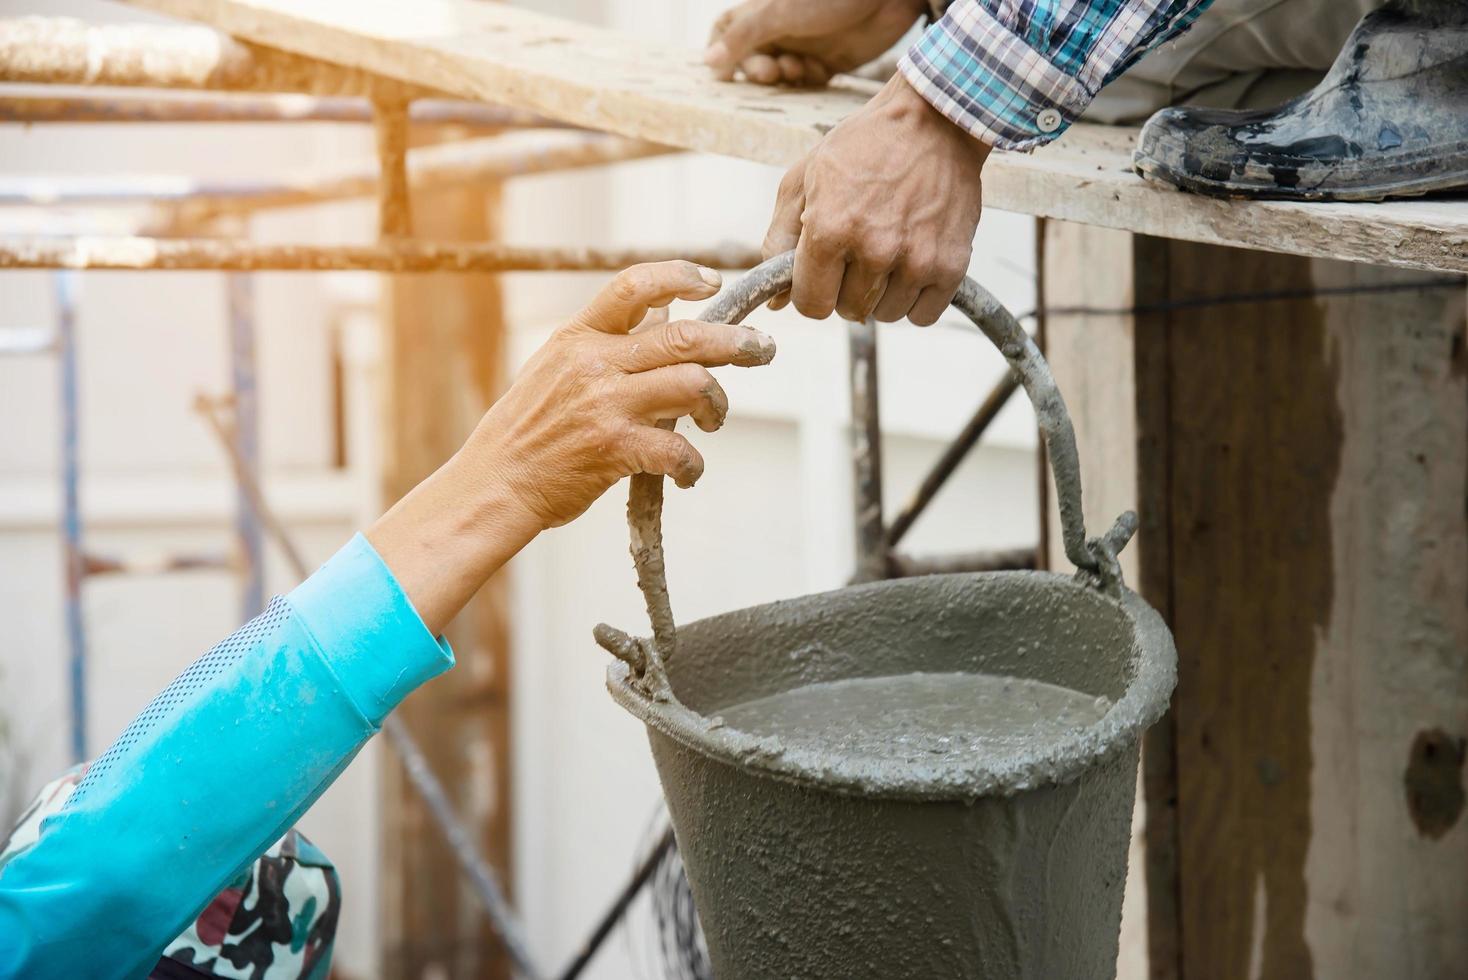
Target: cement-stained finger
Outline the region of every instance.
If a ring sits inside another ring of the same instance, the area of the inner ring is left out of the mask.
[[[694,364],[679,364],[625,377],[618,384],[618,400],[628,412],[648,424],[654,424],[660,419],[691,416],[700,429],[710,433],[721,427],[727,414],[729,405],[727,396],[719,383],[706,369]]]
[[[667,306],[674,299],[698,300],[708,298],[717,292],[723,280],[717,271],[682,260],[635,265],[617,274],[570,324],[607,333],[625,334],[643,320],[650,308]]]
[[[771,337],[749,326],[705,323],[691,320],[680,320],[641,330],[629,337],[629,342],[617,356],[617,365],[629,373],[642,372],[684,362],[710,367],[732,364],[738,366],[757,366],[767,364],[775,357],[776,345]]]
[[[625,467],[629,473],[661,474],[672,478],[679,487],[690,488],[704,472],[704,459],[687,439],[679,434],[649,425],[633,425],[621,441],[619,448]]]

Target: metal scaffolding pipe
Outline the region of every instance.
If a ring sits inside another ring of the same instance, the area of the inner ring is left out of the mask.
[[[79,764],[87,759],[87,649],[81,590],[87,569],[80,504],[80,416],[77,349],[76,344],[76,276],[67,272],[59,272],[53,278],[56,306],[55,330],[60,408],[60,459],[62,499],[62,551],[65,579],[64,617],[67,637],[70,721],[72,762]]]
[[[50,84],[307,93],[321,95],[388,96],[406,99],[442,95],[429,89],[239,41],[207,27],[141,24],[95,24],[75,19],[32,16],[0,21],[0,81]]]
[[[675,149],[644,141],[592,133],[528,131],[409,150],[406,160],[407,189],[415,192],[448,187],[497,182],[510,178],[607,164],[679,152]],[[371,164],[253,189],[247,186],[217,194],[204,193],[177,206],[176,224],[188,225],[207,222],[224,215],[368,196],[378,193],[380,164]]]
[[[762,259],[757,249],[734,245],[694,248],[632,248],[528,247],[489,243],[447,243],[399,241],[362,245],[263,244],[233,239],[173,239],[127,236],[65,238],[0,239],[0,269],[57,269],[215,271],[364,271],[393,273],[434,272],[615,271],[639,263],[681,258],[718,269],[746,269],[758,264]]]
[[[883,522],[882,453],[878,388],[877,335],[875,320],[868,319],[864,322],[848,322],[854,503],[854,519],[856,551],[855,583],[887,578],[888,552]]]
[[[239,457],[258,481],[259,470],[259,418],[256,345],[256,316],[252,277],[245,273],[231,273],[226,278],[226,286],[229,324],[232,419],[231,435]],[[249,621],[264,610],[264,542],[259,511],[248,495],[238,489],[237,481],[235,526],[236,550],[242,574],[241,621]]]
[[[895,547],[987,429],[1018,388],[1019,384],[1017,376],[1006,368],[1005,374],[989,393],[965,426],[947,447],[887,529],[886,542],[889,548]]]
[[[293,123],[297,122],[370,123],[372,106],[367,99],[288,94],[177,96],[147,92],[120,92],[111,94],[66,96],[15,94],[0,90],[0,122],[26,123]],[[447,99],[421,99],[410,105],[409,118],[414,125],[465,127],[475,129],[535,128],[560,129],[580,128],[527,111],[467,101]]]
[[[375,183],[379,210],[379,234],[384,240],[405,239],[412,235],[410,186],[407,167],[408,141],[407,104],[398,100],[380,99],[373,103],[373,121],[378,159],[379,177]]]
[[[84,557],[84,574],[88,577],[121,574],[144,575],[156,575],[178,572],[208,570],[237,570],[238,564],[230,555],[223,553],[159,553],[123,556],[115,556],[87,553]]]
[[[0,205],[43,206],[86,204],[157,205],[161,214],[143,231],[161,234],[204,225],[223,217],[264,210],[372,196],[379,191],[379,163],[370,161],[322,172],[281,179],[199,180],[183,176],[142,175],[129,177],[0,177]],[[678,152],[668,147],[637,140],[591,133],[528,131],[413,149],[408,153],[408,182],[412,192],[499,181],[509,178],[600,165]]]

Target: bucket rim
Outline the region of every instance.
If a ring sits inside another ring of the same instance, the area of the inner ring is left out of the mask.
[[[811,765],[804,751],[772,749],[769,739],[711,723],[711,719],[676,700],[656,701],[632,684],[628,666],[620,660],[607,667],[606,686],[614,700],[650,728],[698,754],[744,770],[821,791],[872,799],[916,801],[972,801],[980,797],[1004,797],[1035,789],[1068,783],[1113,754],[1127,749],[1166,711],[1176,680],[1176,653],[1172,635],[1158,613],[1138,595],[1123,586],[1118,597],[1109,597],[1065,575],[1047,571],[1004,571],[941,574],[921,577],[933,581],[1043,580],[1046,585],[1080,589],[1118,607],[1132,628],[1134,673],[1124,692],[1077,744],[1058,745],[1024,758],[987,764],[972,763],[918,773],[902,770],[876,781],[867,770],[841,760]],[[875,591],[914,579],[896,579],[865,583],[827,592]],[[756,609],[783,604],[789,599],[749,607]]]

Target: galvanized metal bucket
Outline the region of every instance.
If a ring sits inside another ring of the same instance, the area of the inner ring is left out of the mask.
[[[1122,583],[1115,555],[1135,530],[1135,515],[1125,513],[1105,536],[1087,540],[1081,518],[1079,471],[1071,423],[1042,356],[1012,316],[989,294],[967,279],[954,302],[1002,350],[1033,402],[1054,469],[1066,553],[1079,569],[1074,577],[1046,572],[962,573],[876,582],[732,612],[673,629],[660,544],[661,477],[635,477],[629,507],[635,565],[654,626],[653,638],[635,638],[602,624],[596,639],[621,660],[607,672],[613,698],[645,724],[718,980],[790,978],[1108,978],[1114,975],[1140,735],[1163,714],[1175,681],[1176,657],[1171,635],[1156,613]],[[734,705],[817,682],[915,672],[972,672],[1041,680],[1113,701],[1099,722],[1065,744],[1020,758],[959,760],[942,766],[878,767],[794,748],[723,725],[718,713]],[[704,320],[734,322],[790,284],[789,254],[759,266],[703,312]]]

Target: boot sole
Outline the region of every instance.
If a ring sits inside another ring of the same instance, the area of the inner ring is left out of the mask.
[[[1392,179],[1338,187],[1291,187],[1278,184],[1211,179],[1183,171],[1139,151],[1134,156],[1133,167],[1142,178],[1163,182],[1193,193],[1220,199],[1239,199],[1338,202],[1374,202],[1468,189],[1468,148],[1458,147],[1444,160],[1434,160],[1432,173],[1405,175]],[[1319,160],[1300,160],[1301,165],[1321,166]]]

